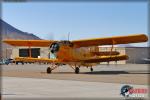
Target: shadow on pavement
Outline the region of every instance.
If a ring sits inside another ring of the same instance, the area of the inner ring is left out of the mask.
[[[133,72],[129,71],[100,71],[86,72],[82,72],[82,71],[78,74],[89,74],[93,75],[91,74],[96,75],[109,75],[113,74],[111,75],[124,74],[150,74],[150,72],[144,72],[140,71],[142,72],[138,71],[131,71]],[[73,72],[53,72],[50,74],[76,74]],[[48,74],[45,72],[41,72],[41,74]]]
[[[113,74],[150,74],[150,72],[140,72],[132,71],[134,72],[122,71],[96,71],[92,72],[86,72],[82,74],[91,74],[96,75],[97,74],[98,75],[103,74],[107,75],[108,73],[108,75]]]

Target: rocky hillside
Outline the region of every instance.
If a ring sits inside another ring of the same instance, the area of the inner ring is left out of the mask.
[[[18,29],[17,29],[9,24],[0,19],[0,30],[1,40],[6,39],[26,39],[35,40],[39,40],[40,38],[31,33],[24,32]],[[1,43],[1,47],[0,47],[2,51],[2,52],[0,53],[4,55],[0,55],[2,57],[6,57],[5,53],[6,55],[6,48],[13,48],[11,46],[4,43]]]
[[[0,19],[1,28],[1,32],[0,30],[3,39],[40,39],[40,38],[30,33],[24,32],[19,30],[12,26]]]

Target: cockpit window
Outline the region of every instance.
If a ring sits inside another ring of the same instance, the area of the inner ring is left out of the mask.
[[[50,52],[53,53],[57,53],[59,50],[61,45],[62,46],[68,46],[72,47],[74,45],[69,41],[60,41],[58,42],[52,43],[50,47]]]
[[[52,53],[50,53],[50,59],[56,59],[56,54]]]
[[[53,43],[50,47],[50,49],[51,53],[55,53],[59,51],[59,47],[60,47],[58,43]]]

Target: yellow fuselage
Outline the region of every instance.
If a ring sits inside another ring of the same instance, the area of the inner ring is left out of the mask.
[[[88,48],[75,48],[67,46],[61,46],[59,50],[56,55],[58,57],[56,58],[62,61],[68,62],[69,61],[73,61],[80,60],[84,59],[88,57],[91,57],[90,50],[89,52]]]

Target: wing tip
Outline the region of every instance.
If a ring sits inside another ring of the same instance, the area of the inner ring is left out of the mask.
[[[147,35],[143,34],[143,37],[145,41],[143,42],[147,42],[149,40]]]

